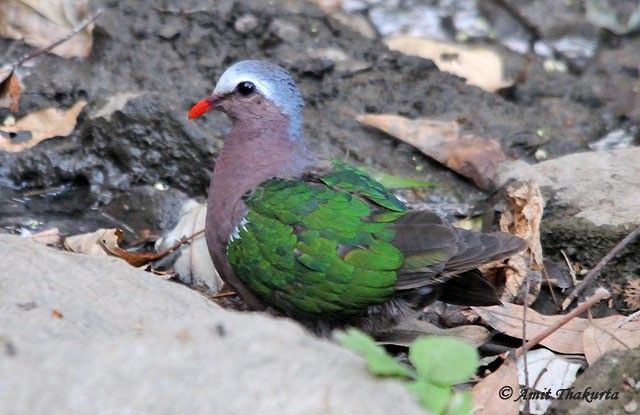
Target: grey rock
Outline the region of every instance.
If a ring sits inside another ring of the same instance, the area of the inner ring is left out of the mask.
[[[573,212],[572,217],[585,219],[597,226],[608,225],[614,226],[640,223],[639,199],[640,195],[640,147],[626,149],[598,152],[586,152],[573,154],[531,165],[521,161],[506,164],[502,166],[498,181],[504,183],[510,179],[527,180],[532,177],[537,180],[539,187],[547,189],[547,194],[557,205],[570,206]]]
[[[636,382],[640,375],[640,348],[626,350],[620,350],[607,353],[585,371],[565,394],[569,398],[554,401],[548,414],[553,415],[622,414],[635,412],[628,412],[628,403],[640,400],[640,391]]]
[[[25,414],[252,414],[343,414],[423,413],[410,394],[394,381],[376,379],[368,373],[362,360],[331,342],[313,337],[292,321],[257,314],[228,312],[186,287],[166,281],[131,267],[117,258],[94,257],[57,251],[14,236],[0,235],[0,250],[3,254],[3,266],[0,272],[0,374],[0,413]]]
[[[640,224],[640,163],[640,147],[610,151],[577,153],[530,165],[522,161],[502,164],[497,182],[503,184],[512,179],[523,180],[535,179],[540,187],[545,203],[545,211],[540,230],[545,257],[565,265],[561,250],[567,255],[572,263],[578,263],[586,269],[592,268],[621,240]],[[622,285],[639,274],[640,268],[637,258],[640,247],[640,240],[636,240],[615,256],[602,271],[597,280]],[[590,295],[596,284],[584,293]],[[607,313],[603,304],[602,312]]]

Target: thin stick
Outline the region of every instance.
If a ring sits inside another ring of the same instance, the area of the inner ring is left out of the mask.
[[[99,10],[96,14],[87,20],[79,26],[73,29],[71,32],[60,39],[44,48],[42,48],[31,53],[25,55],[12,65],[13,69],[15,69],[20,66],[25,62],[29,60],[39,56],[53,49],[68,40],[82,31],[97,20],[103,12],[103,10]]]
[[[606,255],[598,263],[594,268],[590,270],[580,284],[574,288],[574,289],[562,303],[562,310],[566,310],[572,302],[595,278],[606,264],[625,247],[635,239],[640,233],[640,226],[630,233],[622,240]]]
[[[212,299],[215,299],[227,297],[236,295],[237,293],[234,291],[228,291],[226,292],[218,293],[208,296]]]
[[[522,338],[522,344],[521,348],[525,351],[523,354],[523,360],[525,383],[525,388],[529,391],[529,384],[528,361],[526,352],[527,346],[527,328],[526,319],[528,307],[529,288],[530,282],[527,274],[525,274],[523,289],[524,294],[523,297],[523,311]],[[525,405],[525,412],[529,414],[529,400],[526,400]]]
[[[201,234],[202,234],[206,231],[203,229],[187,237],[181,239],[173,245],[166,248],[158,252],[157,251],[156,257],[159,258],[169,253],[178,248],[182,245],[188,242]]]
[[[571,320],[591,307],[598,302],[604,299],[608,299],[610,296],[610,292],[603,288],[598,288],[593,296],[589,297],[585,302],[580,304],[570,312],[561,320],[553,326],[545,330],[530,340],[523,346],[519,347],[515,352],[517,358],[538,344],[543,340],[566,324]]]
[[[568,268],[571,277],[573,282],[573,285],[577,287],[578,283],[575,271],[568,257],[564,251],[560,249],[560,251],[564,258]]]

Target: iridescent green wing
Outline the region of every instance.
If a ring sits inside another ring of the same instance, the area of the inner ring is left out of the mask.
[[[338,188],[365,198],[378,205],[394,212],[405,212],[407,208],[396,196],[374,179],[364,172],[352,165],[336,160],[332,160],[333,170],[318,178],[327,185]]]
[[[341,163],[335,171],[314,181],[303,181],[275,179],[265,182],[246,198],[248,213],[228,247],[228,257],[237,275],[245,284],[268,304],[292,316],[305,317],[319,316],[336,318],[361,313],[369,306],[387,301],[395,292],[396,272],[403,264],[403,254],[391,244],[395,234],[389,221],[404,213],[404,206],[379,184],[361,172]],[[385,205],[393,207],[393,211],[386,209]]]

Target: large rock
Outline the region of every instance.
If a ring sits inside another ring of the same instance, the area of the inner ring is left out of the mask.
[[[192,290],[131,267],[121,260],[108,257],[94,257],[57,251],[13,236],[0,235],[0,249],[3,257],[0,278],[0,413],[13,414],[274,414],[356,414],[423,413],[409,393],[395,381],[377,379],[369,374],[360,358],[328,341],[314,338],[293,322],[257,314],[227,312]]]
[[[591,268],[622,239],[640,224],[640,147],[605,151],[577,153],[531,165],[521,161],[502,164],[497,182],[504,183],[512,179],[524,180],[535,179],[540,187],[546,203],[544,216],[541,227],[541,234],[546,254],[564,264],[560,251],[564,251],[573,263],[577,262],[587,269]],[[636,240],[612,260],[603,271],[601,278],[608,278],[610,283],[624,284],[628,279],[635,278],[640,270],[640,264],[637,260],[637,253],[640,249],[640,240]]]
[[[640,214],[638,209],[640,190],[640,147],[606,151],[576,153],[531,165],[521,161],[505,164],[502,169],[500,182],[513,178],[523,180],[535,178],[554,206],[567,208],[561,213],[564,218],[584,219],[596,226],[610,225],[611,226],[640,224]]]

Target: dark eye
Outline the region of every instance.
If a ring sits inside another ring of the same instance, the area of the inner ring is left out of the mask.
[[[240,83],[236,86],[236,90],[240,95],[244,97],[248,97],[249,96],[255,92],[255,86],[252,82],[246,81]]]

